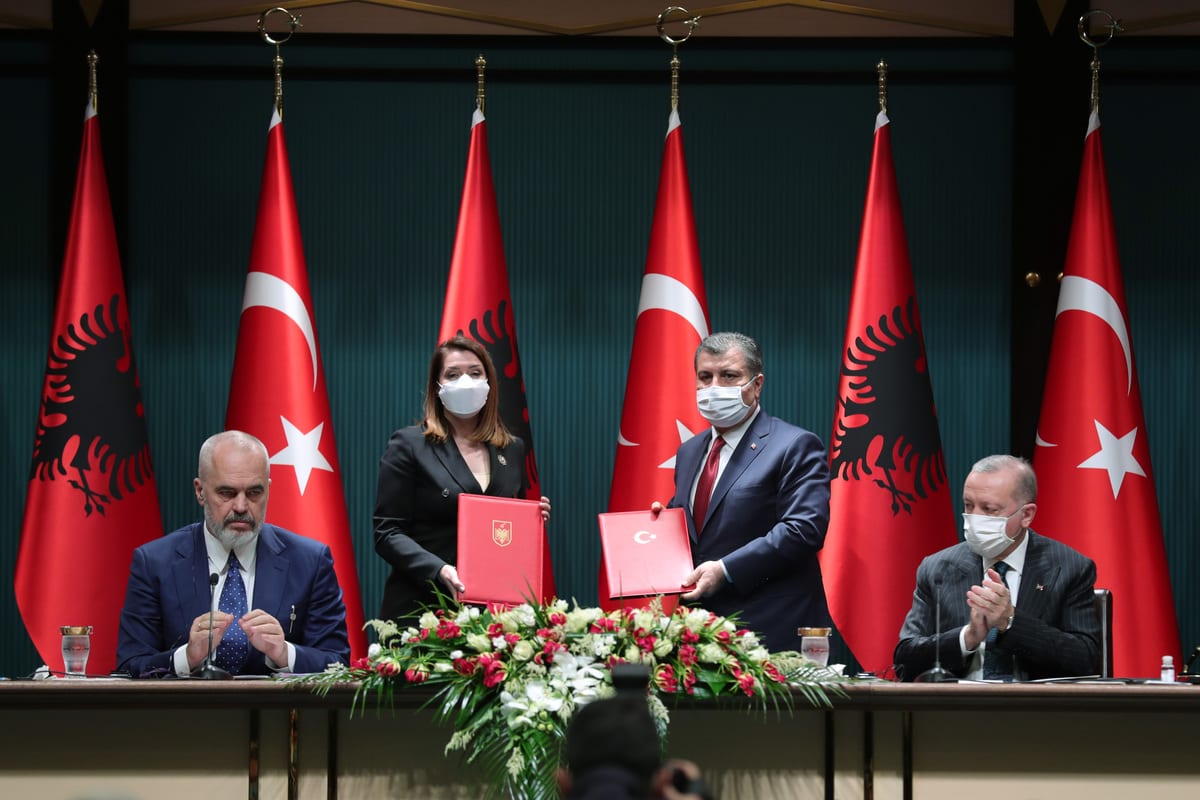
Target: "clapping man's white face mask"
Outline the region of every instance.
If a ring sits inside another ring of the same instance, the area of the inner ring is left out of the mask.
[[[972,552],[988,560],[996,559],[1017,540],[1008,536],[1006,530],[1008,521],[1025,509],[1024,503],[1012,514],[1005,516],[994,516],[964,513],[964,537]]]
[[[447,412],[455,416],[464,418],[473,416],[481,410],[487,401],[489,390],[489,385],[486,379],[477,379],[465,374],[452,381],[440,384],[438,395]]]

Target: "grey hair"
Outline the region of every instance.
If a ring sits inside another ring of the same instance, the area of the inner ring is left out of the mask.
[[[1037,483],[1036,476],[1029,462],[1025,458],[1004,454],[998,454],[985,457],[976,462],[970,470],[974,473],[993,473],[1008,469],[1012,469],[1016,471],[1015,497],[1025,503],[1035,503],[1037,496]]]
[[[747,335],[736,332],[715,332],[704,338],[697,349],[694,359],[694,368],[698,363],[699,355],[703,352],[716,356],[725,355],[731,348],[736,348],[742,353],[746,366],[751,374],[755,376],[763,372],[763,361],[761,349],[757,341]]]
[[[198,476],[201,480],[205,479],[212,469],[215,450],[221,443],[230,442],[244,450],[258,450],[267,466],[268,474],[270,465],[268,450],[260,440],[252,435],[238,430],[226,430],[210,436],[202,445],[199,452],[198,467]]]

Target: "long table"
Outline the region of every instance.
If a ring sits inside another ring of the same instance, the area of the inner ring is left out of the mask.
[[[1195,797],[1200,789],[1200,762],[1192,742],[1200,722],[1200,687],[1185,685],[1068,684],[895,684],[882,682],[850,685],[829,711],[810,708],[798,697],[793,712],[767,713],[736,703],[685,703],[672,709],[668,752],[698,762],[720,798],[863,798],[867,800],[960,800],[965,796],[1072,799]],[[304,687],[268,681],[0,680],[0,797],[75,800],[149,800],[163,797],[316,800],[323,798],[476,798],[478,774],[456,754],[443,755],[451,731],[434,723],[421,691],[398,692],[394,710],[349,716],[354,686],[338,686],[322,697]]]

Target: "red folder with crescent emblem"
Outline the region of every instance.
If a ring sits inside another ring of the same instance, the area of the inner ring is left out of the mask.
[[[458,508],[457,552],[458,556],[457,571],[466,591],[460,598],[463,602],[473,603],[518,605],[525,602],[542,600],[543,591],[544,523],[538,501],[467,494],[460,494]]]
[[[600,534],[610,598],[683,593],[682,582],[694,570],[684,509],[670,507],[655,515],[648,511],[603,513],[598,514]]]

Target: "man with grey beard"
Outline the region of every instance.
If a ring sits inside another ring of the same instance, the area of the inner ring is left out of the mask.
[[[349,657],[345,610],[330,551],[326,545],[264,522],[270,486],[268,451],[257,438],[239,431],[226,431],[210,437],[201,447],[194,491],[205,518],[134,550],[124,607],[121,612],[117,658],[118,669],[136,677],[189,676],[209,666],[210,645],[213,664],[233,675],[323,671],[329,662],[346,663]]]

